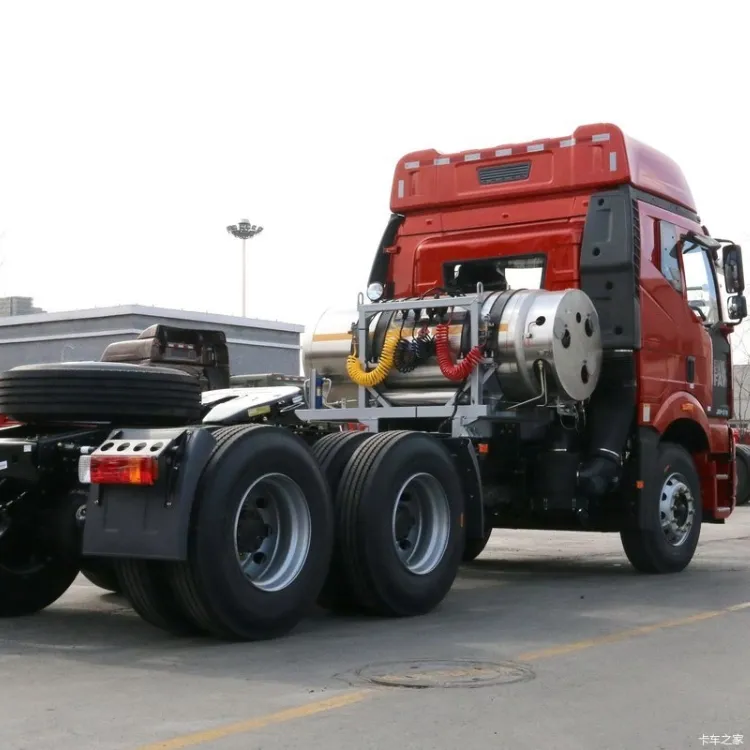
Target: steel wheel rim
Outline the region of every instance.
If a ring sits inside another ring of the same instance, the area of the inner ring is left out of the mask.
[[[695,500],[687,480],[682,474],[673,471],[663,483],[660,496],[660,521],[662,532],[668,544],[674,547],[682,546],[688,538],[695,522]]]
[[[264,592],[276,592],[287,588],[299,575],[304,566],[310,549],[312,526],[310,512],[305,493],[296,482],[286,475],[278,473],[268,473],[255,480],[243,495],[236,513],[233,526],[234,549],[238,564],[245,578],[254,586]]]
[[[448,498],[439,480],[429,473],[417,473],[408,478],[398,492],[392,515],[392,539],[399,561],[411,573],[417,575],[425,575],[431,572],[438,566],[444,555],[448,545],[451,525]]]

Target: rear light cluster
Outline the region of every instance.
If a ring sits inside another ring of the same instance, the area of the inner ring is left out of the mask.
[[[142,440],[138,441],[118,440],[109,440],[89,455],[82,455],[79,459],[78,471],[80,483],[111,485],[153,485],[159,480],[159,458],[166,448],[169,441],[161,440]]]

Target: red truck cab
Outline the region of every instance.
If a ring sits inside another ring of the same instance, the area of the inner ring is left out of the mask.
[[[728,421],[732,415],[732,361],[729,334],[746,313],[741,250],[735,243],[711,238],[699,215],[689,185],[679,165],[660,151],[626,136],[616,125],[602,123],[579,127],[572,135],[448,154],[429,149],[408,154],[396,165],[391,194],[392,216],[372,265],[367,296],[391,299],[418,296],[450,285],[471,265],[470,282],[482,281],[487,289],[497,275],[548,290],[583,289],[594,302],[599,317],[604,353],[600,382],[590,404],[589,460],[578,475],[590,495],[602,495],[613,481],[626,489],[632,479],[634,524],[639,524],[639,494],[658,479],[659,468],[651,460],[661,442],[675,443],[690,452],[700,477],[703,522],[721,522],[731,513],[735,503],[734,443]],[[623,464],[633,455],[634,477]]]

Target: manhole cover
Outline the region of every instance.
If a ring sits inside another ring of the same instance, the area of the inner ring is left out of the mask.
[[[493,663],[460,660],[432,661],[419,661],[387,662],[371,664],[356,670],[354,674],[360,679],[376,684],[385,686],[419,688],[444,688],[463,687],[470,688],[525,681],[533,679],[534,674],[530,669],[511,662]]]

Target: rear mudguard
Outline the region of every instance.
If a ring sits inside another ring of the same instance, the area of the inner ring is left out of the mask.
[[[199,480],[216,444],[211,430],[198,426],[184,428],[148,429],[128,428],[114,431],[108,438],[135,442],[155,439],[169,441],[164,453],[170,457],[170,465],[153,486],[110,485],[91,485],[89,494],[83,538],[83,555],[88,556],[182,561],[187,559],[190,518]]]
[[[480,469],[474,445],[470,439],[458,437],[454,437],[437,433],[451,454],[458,472],[464,490],[465,506],[463,524],[466,530],[466,539],[481,540],[486,535],[484,512],[484,502]]]
[[[656,515],[649,512],[649,503],[642,501],[658,492],[659,479],[656,459],[658,452],[660,437],[659,433],[651,427],[640,426],[636,429],[633,454],[630,461],[626,464],[623,480],[623,494],[626,500],[625,528],[648,530],[657,530]]]

